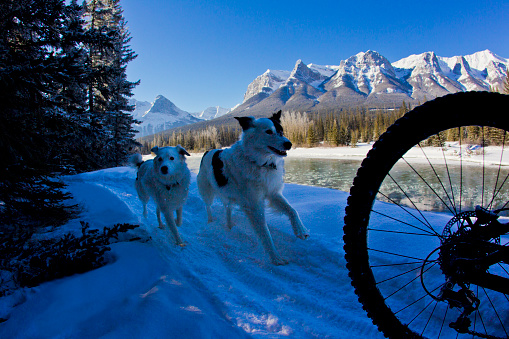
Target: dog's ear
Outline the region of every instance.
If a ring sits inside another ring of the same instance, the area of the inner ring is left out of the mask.
[[[269,118],[273,123],[276,129],[277,133],[282,134],[283,132],[283,128],[280,121],[282,111],[280,109],[278,112],[274,113],[272,117],[270,118]]]
[[[280,109],[279,111],[273,114],[271,118],[268,118],[274,122],[280,123],[281,116],[282,112]]]
[[[244,131],[254,126],[253,121],[254,123],[255,118],[250,116],[248,117],[233,117],[238,120],[243,130]]]
[[[177,145],[176,147],[178,151],[181,156],[186,156],[184,155],[190,156],[190,155],[181,145]]]
[[[159,150],[159,147],[158,146],[154,146],[151,150],[151,152],[154,152],[152,153],[157,154]]]

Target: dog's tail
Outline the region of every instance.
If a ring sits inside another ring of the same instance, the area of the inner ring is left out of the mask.
[[[134,154],[130,157],[129,162],[132,166],[136,166],[138,169],[144,162],[142,156],[143,155],[136,153],[138,154]]]

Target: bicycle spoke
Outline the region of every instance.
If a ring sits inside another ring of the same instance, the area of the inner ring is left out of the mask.
[[[450,181],[451,189],[453,197],[455,208],[458,212],[459,213],[461,213],[461,208],[462,208],[461,204],[462,200],[461,201],[462,189],[462,170],[461,172],[462,164],[463,153],[462,150],[462,141],[463,137],[462,133],[460,133],[459,140],[460,160],[460,169],[461,173],[460,178],[460,194],[459,205],[459,209],[456,209],[456,203],[454,197],[454,192],[452,188],[452,181]]]
[[[409,325],[423,313],[429,306],[430,305],[436,300],[432,299],[431,299],[429,303],[413,318],[409,323],[408,321],[408,325]]]
[[[482,177],[481,196],[481,206],[484,206],[484,197],[485,179],[485,153],[486,153],[484,148],[486,144],[485,136],[484,131],[484,126],[482,129],[482,140],[483,144],[482,159]]]
[[[434,229],[433,228],[429,222],[422,213],[420,209],[417,207],[413,201],[408,195],[406,191],[402,189],[398,182],[392,177],[390,173],[387,176],[396,184],[399,189],[405,196],[410,202],[414,208],[426,222],[430,229]]]
[[[403,158],[412,169],[421,179],[433,192],[447,208],[453,214],[457,213],[455,206],[454,199],[454,193],[452,183],[448,166],[445,156],[445,154],[442,147],[442,153],[444,158],[444,162],[448,176],[451,190],[452,200],[444,186],[443,183],[427,155],[423,149],[420,143],[418,145],[426,159],[442,188],[448,199],[454,209],[454,211],[450,208],[448,204],[444,201],[421,175]],[[440,141],[440,135],[439,138]]]
[[[408,165],[419,177],[428,187],[442,203],[452,214],[456,214],[457,213],[450,208],[450,207],[442,198],[436,191],[420,173],[409,163],[407,161],[405,158],[402,158]],[[452,203],[448,194],[442,182],[431,163],[429,163],[434,172],[436,177],[441,185],[447,197],[453,206],[454,208],[454,203]]]
[[[502,148],[499,161],[496,179],[494,187],[493,195],[491,200],[487,207],[490,209],[496,197],[500,191],[503,186],[509,175],[509,172],[508,175],[504,180],[497,192],[497,190],[498,181],[500,176],[504,151],[505,141],[507,132],[504,132],[504,134],[502,144]]]
[[[409,265],[422,264],[422,261],[416,261],[414,262],[394,263],[388,264],[371,265],[368,267],[373,268],[381,267],[394,266]],[[427,262],[434,262],[437,260],[430,260]]]
[[[391,252],[381,250],[370,248],[368,246],[367,250],[369,251],[373,251],[378,252],[395,256],[412,259],[419,260],[422,262],[424,262],[424,259],[420,258],[413,257]]]
[[[497,264],[502,268],[502,271],[503,269],[508,276],[509,274],[509,273],[504,266],[500,263]]]
[[[410,284],[419,278],[420,278],[420,274],[418,275],[409,281],[405,284],[400,287],[386,297],[384,297],[384,301],[388,299],[397,293],[402,290]],[[431,266],[426,269],[423,273],[427,272],[427,271],[433,267],[436,263],[433,263]],[[428,295],[427,293],[424,295]]]
[[[414,268],[396,275],[391,277],[384,280],[379,281],[378,280],[376,284],[378,285],[396,278],[402,276],[420,269],[422,267],[417,267],[415,268]]]
[[[479,316],[479,320],[481,321],[482,328],[483,326],[484,334],[488,335],[485,323],[483,318],[479,310],[478,310],[476,311],[478,316]]]
[[[413,305],[423,299],[428,296],[428,294],[424,294],[423,296],[417,299],[413,302],[409,304],[403,308],[393,313],[395,314],[395,315],[399,313]],[[441,284],[433,290],[430,292],[434,292],[438,289],[441,288],[446,284]]]
[[[439,339],[440,337],[440,336],[442,332],[445,321],[447,316],[448,310],[450,308],[446,307],[445,312],[441,325],[440,330],[438,336]]]
[[[454,192],[453,188],[452,181],[447,160],[446,160],[444,148],[442,146],[442,155],[444,162],[445,168],[446,166],[447,176],[449,181],[449,185],[451,190],[452,200],[452,204],[455,211],[457,213],[454,197]],[[461,129],[462,128],[458,127],[458,131],[460,146],[460,151],[461,149],[461,141],[462,137],[461,133]],[[440,142],[441,145],[443,143],[440,139],[440,132],[438,135]],[[446,191],[444,187],[444,191],[445,193]]]
[[[431,234],[427,233],[427,234],[411,232],[395,231],[391,230],[377,229],[373,229],[369,228],[366,230],[371,231],[382,232],[391,233],[402,234],[413,235],[426,236],[430,236],[435,237],[436,235]]]
[[[435,232],[430,232],[426,230],[411,224],[403,220],[397,219],[388,215],[385,214],[378,211],[372,210],[372,212],[388,218],[403,224],[421,231],[426,233],[429,235],[433,236],[437,236],[438,234]]]
[[[429,223],[426,223],[418,218],[413,214],[408,211],[404,206],[396,202],[383,193],[379,191],[378,193],[380,194],[392,203],[399,207],[400,208],[415,219],[431,230],[436,236],[440,236],[433,228]]]
[[[486,290],[483,286],[482,289],[487,298],[488,299],[491,306],[496,315],[497,318],[500,323],[501,326],[507,337],[508,336],[509,338],[509,335],[499,314],[487,292],[486,291]]]
[[[502,183],[496,192],[494,192],[493,196],[488,206],[489,209],[491,209],[494,202],[496,198],[507,181],[509,177],[509,171],[508,173],[504,179]],[[507,205],[507,201],[506,204],[501,208],[503,208]],[[497,178],[497,183],[498,181],[498,176]],[[497,172],[497,176],[499,175]],[[496,189],[496,186],[495,187]]]
[[[435,302],[435,306],[434,306],[432,311],[421,333],[421,337],[422,336],[430,321],[433,315],[438,304],[438,302]]]

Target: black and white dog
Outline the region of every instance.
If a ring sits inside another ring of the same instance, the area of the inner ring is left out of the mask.
[[[190,172],[187,166],[185,156],[189,156],[189,153],[179,145],[175,147],[155,147],[150,150],[157,156],[151,160],[143,161],[140,154],[136,154],[131,158],[131,162],[138,167],[138,171],[135,186],[139,197],[143,204],[143,215],[147,218],[147,211],[146,206],[151,196],[156,204],[156,214],[160,229],[165,229],[161,219],[161,211],[164,216],[168,227],[174,237],[176,244],[180,246],[185,246],[179,234],[177,227],[182,224],[182,217],[183,207],[188,195],[188,190],[190,183]],[[173,218],[176,211],[176,220]]]
[[[197,179],[198,188],[207,209],[208,221],[212,222],[211,205],[216,194],[220,197],[226,209],[226,221],[228,228],[232,228],[231,209],[232,204],[239,205],[246,215],[261,241],[272,262],[277,265],[286,264],[286,260],[282,259],[277,253],[265,219],[265,199],[276,210],[285,214],[289,217],[294,233],[298,238],[306,239],[309,235],[298,214],[290,205],[282,194],[284,169],[284,158],[293,144],[283,135],[283,130],[280,122],[281,110],[270,118],[236,117],[243,130],[241,137],[232,147],[222,150],[211,150],[204,154]]]

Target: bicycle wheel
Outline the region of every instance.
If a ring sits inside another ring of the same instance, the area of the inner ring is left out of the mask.
[[[344,218],[344,250],[350,277],[359,300],[373,322],[386,337],[395,338],[427,337],[432,338],[509,338],[509,298],[506,293],[467,283],[453,281],[455,290],[451,288],[451,278],[445,267],[448,240],[468,234],[475,207],[479,205],[491,210],[509,207],[509,168],[501,164],[509,164],[509,96],[485,92],[466,92],[445,96],[426,103],[407,113],[390,127],[373,146],[359,168],[350,191]],[[462,307],[454,307],[451,297],[447,303],[438,296],[446,285],[452,293],[460,294],[459,285],[463,286],[461,303]],[[501,261],[485,270],[509,279],[508,263]],[[486,243],[508,245],[509,238],[507,234],[489,239]],[[469,302],[472,308],[467,316],[458,321]],[[508,223],[507,212],[502,212],[499,222]],[[484,252],[478,249],[472,256],[481,256]],[[490,143],[489,152],[483,147]]]

